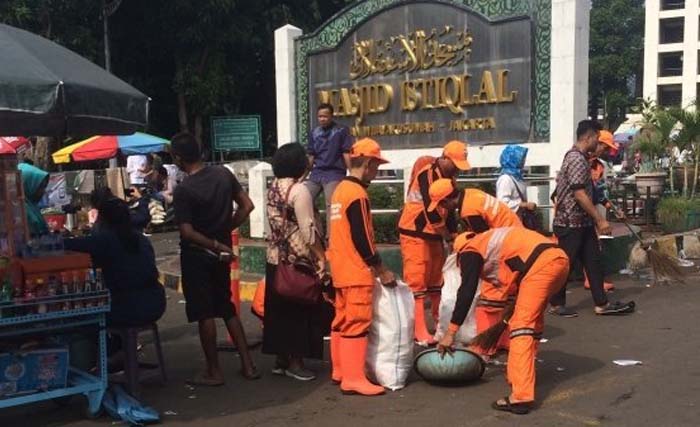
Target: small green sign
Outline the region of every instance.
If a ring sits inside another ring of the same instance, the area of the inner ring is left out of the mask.
[[[260,116],[256,115],[249,115],[246,116],[212,117],[212,132],[213,146],[215,151],[225,152],[238,151],[261,151],[261,126]]]

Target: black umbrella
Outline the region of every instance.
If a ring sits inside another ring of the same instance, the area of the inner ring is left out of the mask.
[[[143,127],[147,124],[149,98],[141,92],[79,55],[35,34],[0,23],[0,135],[86,135],[105,134],[109,135],[130,134]]]

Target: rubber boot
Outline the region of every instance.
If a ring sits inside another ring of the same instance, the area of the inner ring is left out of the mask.
[[[367,337],[353,338],[347,338],[341,337],[339,347],[343,372],[340,387],[343,394],[357,394],[371,396],[384,394],[385,390],[383,387],[373,384],[366,378],[365,369],[366,354],[368,342]]]
[[[334,384],[340,384],[342,380],[342,375],[340,359],[340,345],[341,337],[339,332],[331,332],[330,343],[330,354],[332,366],[332,370],[331,379]]]
[[[414,338],[417,344],[424,347],[430,346],[436,344],[434,337],[428,332],[426,324],[424,302],[426,297],[419,297],[415,299],[415,307],[414,311],[415,315]]]
[[[436,292],[430,294],[431,306],[431,313],[436,329],[439,322],[439,309],[441,298],[441,293]]]

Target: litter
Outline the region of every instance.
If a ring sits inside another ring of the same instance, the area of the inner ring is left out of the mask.
[[[535,360],[539,363],[544,363],[544,359],[539,359],[539,358]]]
[[[557,367],[556,370],[558,372],[564,372],[565,370],[565,368],[561,367]]]
[[[545,338],[542,338],[538,341],[541,343],[547,343],[549,340]]]
[[[166,411],[165,410],[164,415],[169,416],[174,416],[179,415],[176,412],[172,411]]]
[[[634,273],[634,271],[628,268],[624,268],[619,271],[619,274],[626,275],[633,275]]]
[[[188,396],[188,399],[195,399],[198,397],[195,395],[192,395]]]
[[[187,302],[184,300],[180,300],[179,299],[178,304],[184,304]]]
[[[678,264],[682,267],[692,267],[696,264],[693,262],[679,257],[678,260]]]
[[[613,363],[619,366],[623,366],[624,367],[628,366],[643,365],[642,361],[636,360],[624,359],[620,359],[618,360],[614,360]]]

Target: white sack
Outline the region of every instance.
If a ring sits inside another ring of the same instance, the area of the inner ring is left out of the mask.
[[[377,280],[373,293],[373,317],[368,339],[368,346],[366,358],[366,370],[369,378],[379,384],[392,390],[396,390],[404,387],[413,364],[414,306],[414,299],[412,291],[405,283],[398,281],[398,286],[391,288],[383,286]]]
[[[443,274],[444,284],[441,293],[441,300],[439,310],[439,319],[434,338],[439,341],[443,337],[449,326],[457,297],[457,292],[461,284],[461,273],[457,263],[457,253],[452,253],[447,258],[443,267]],[[477,298],[475,298],[464,322],[458,331],[455,336],[455,344],[466,344],[476,336],[476,330],[475,307]],[[478,284],[476,295],[477,297],[480,291],[481,283]]]

